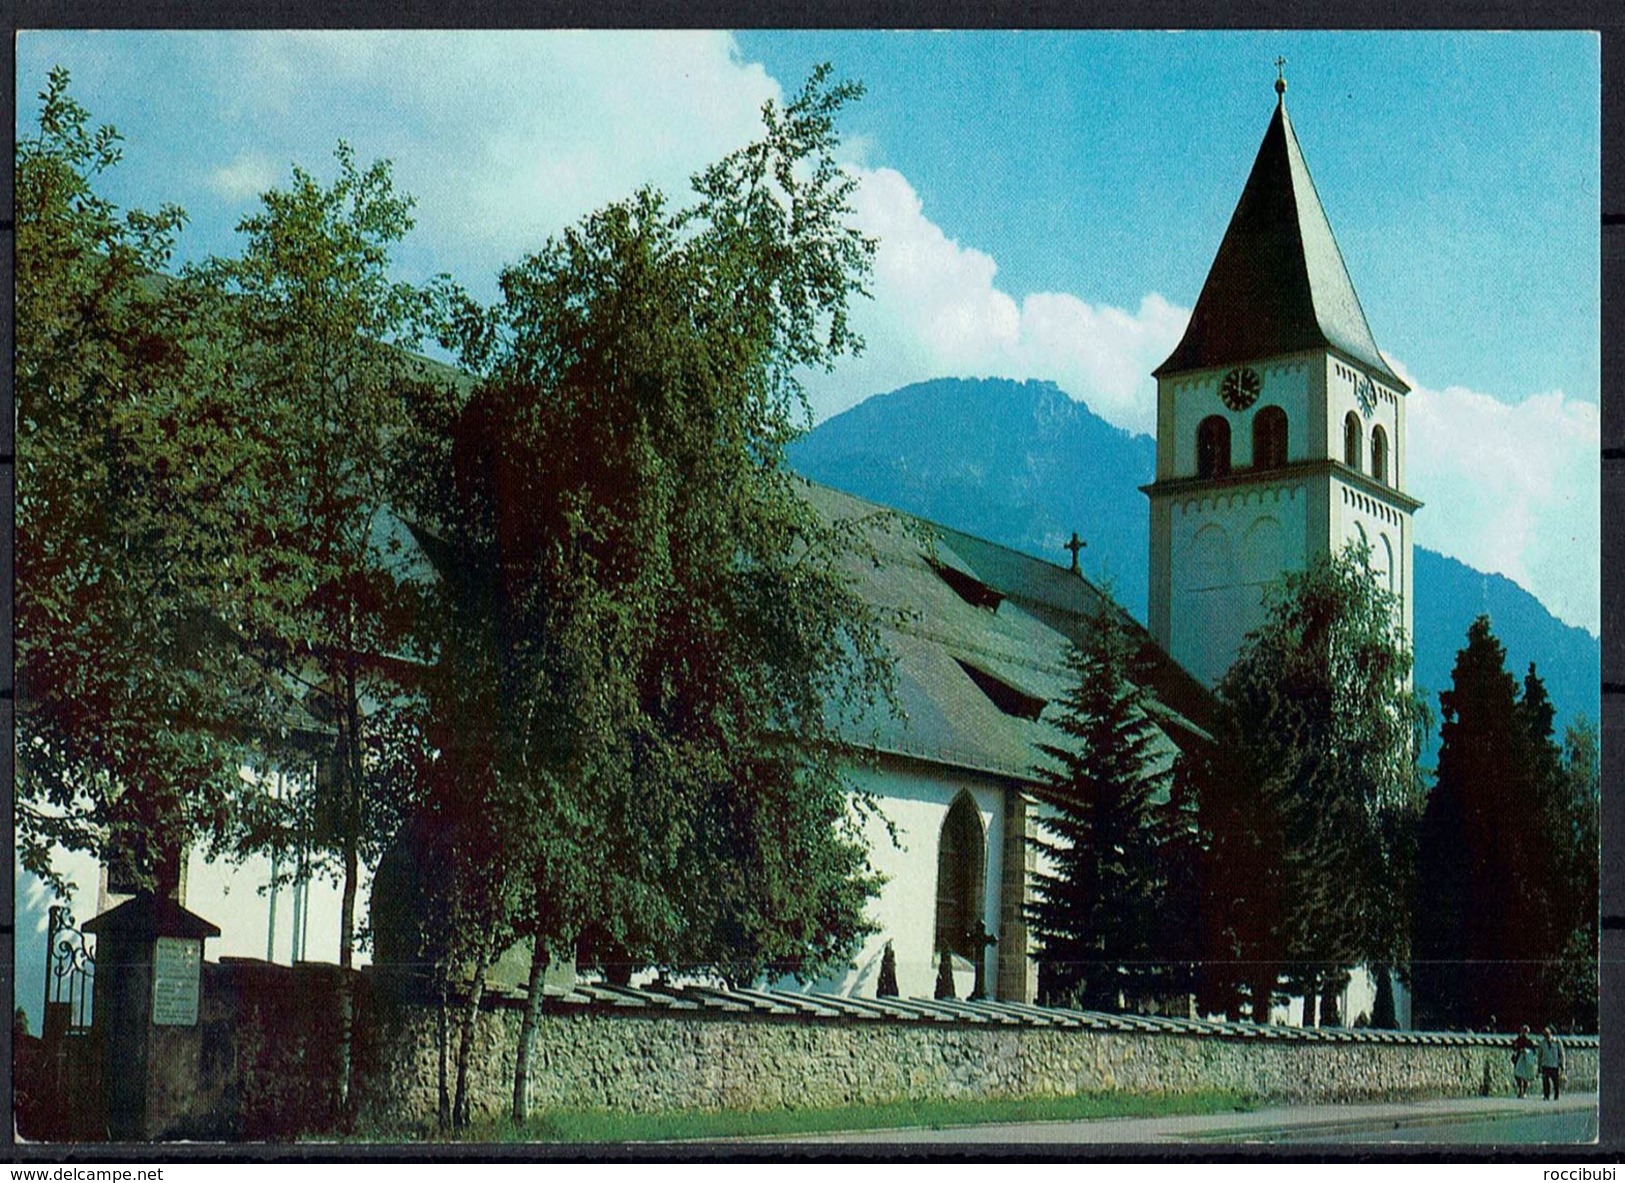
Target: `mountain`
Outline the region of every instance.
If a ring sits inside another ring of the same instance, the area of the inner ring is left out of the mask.
[[[818,426],[790,448],[790,465],[811,479],[1052,561],[1071,561],[1063,546],[1075,530],[1088,544],[1080,559],[1090,578],[1106,586],[1141,621],[1146,617],[1147,500],[1137,487],[1153,479],[1155,441],[1112,426],[1049,382],[940,379],[877,395]]]
[[[1075,529],[1088,545],[1081,558],[1086,574],[1107,586],[1135,617],[1145,620],[1149,507],[1139,487],[1153,480],[1156,446],[1151,437],[1116,429],[1049,382],[990,379],[937,379],[873,397],[819,425],[790,448],[790,464],[811,479],[1061,564],[1070,560],[1063,546]],[[1416,547],[1414,580],[1415,680],[1437,712],[1437,690],[1445,688],[1473,617],[1487,613],[1508,653],[1508,666],[1520,681],[1530,661],[1535,661],[1558,711],[1558,729],[1580,712],[1595,722],[1599,716],[1600,644],[1596,638],[1553,617],[1535,597],[1504,576],[1483,573],[1438,552]]]

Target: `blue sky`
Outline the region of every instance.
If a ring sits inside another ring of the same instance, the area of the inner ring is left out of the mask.
[[[84,33],[46,32],[18,38],[19,132],[25,135],[49,66],[68,65],[78,99],[126,135],[126,159],[107,189],[125,205],[176,201],[190,212],[187,254],[231,251],[234,224],[294,161],[323,174],[340,136],[363,158],[392,157],[400,184],[418,198],[419,227],[398,261],[405,278],[446,271],[488,296],[497,270],[594,207],[649,181],[678,193],[691,171],[753,136],[760,102],[794,89],[813,63],[827,59],[869,91],[844,120],[844,159],[860,182],[854,217],[880,244],[871,302],[858,312],[869,354],[810,386],[820,418],[905,382],[946,375],[1050,378],[1119,426],[1150,431],[1155,392],[1148,374],[1178,339],[1273,108],[1274,57],[1285,55],[1292,119],[1379,345],[1411,383],[1410,490],[1428,503],[1416,522],[1418,542],[1518,580],[1568,622],[1598,628],[1598,43],[1590,34],[1086,33]]]

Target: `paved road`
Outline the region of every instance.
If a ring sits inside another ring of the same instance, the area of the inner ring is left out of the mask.
[[[1508,1098],[1476,1098],[1394,1103],[1276,1107],[1252,1112],[1193,1116],[988,1125],[939,1129],[878,1130],[775,1138],[770,1141],[827,1144],[1127,1144],[1175,1142],[1214,1145],[1245,1143],[1319,1143],[1498,1144],[1587,1143],[1597,1138],[1597,1102],[1594,1094],[1565,1097],[1556,1103]]]
[[[1593,1107],[1510,1117],[1456,1121],[1444,1124],[1345,1132],[1321,1138],[1326,1143],[1449,1144],[1505,1144],[1528,1145],[1596,1142],[1599,1130],[1597,1109]],[[1298,1142],[1296,1138],[1286,1138],[1287,1142]]]

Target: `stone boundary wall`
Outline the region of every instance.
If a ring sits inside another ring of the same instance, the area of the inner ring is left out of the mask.
[[[1012,1003],[853,998],[771,991],[727,991],[700,987],[635,989],[587,984],[547,1000],[533,1061],[532,1100],[537,1108],[605,1109],[632,1112],[841,1106],[908,1100],[1039,1097],[1098,1092],[1173,1093],[1224,1089],[1279,1101],[1330,1101],[1511,1093],[1508,1036],[1298,1028],[1044,1009]],[[385,987],[375,976],[312,963],[291,967],[233,958],[204,966],[200,1054],[194,1067],[164,1073],[162,1137],[278,1140],[336,1132],[342,1125],[340,1036],[345,993],[354,1005],[352,1100],[358,1131],[383,1136],[428,1134],[436,1127],[440,1065],[440,1011]],[[508,1113],[524,995],[497,989],[479,1012],[471,1058],[470,1102],[476,1118]],[[1565,1037],[1570,1088],[1592,1090],[1599,1074],[1596,1037]],[[455,1043],[463,1012],[453,1003],[448,1083],[454,1081]]]
[[[1274,1039],[1247,1025],[1203,1025],[1217,1030],[1183,1033],[1172,1025],[1109,1030],[979,1022],[832,1018],[702,1008],[684,1010],[562,1004],[549,998],[533,1057],[532,1102],[538,1108],[594,1108],[638,1112],[858,1105],[903,1100],[1038,1097],[1092,1092],[1175,1093],[1228,1089],[1272,1100],[1299,1102],[1511,1094],[1509,1038],[1385,1033],[1383,1043],[1300,1032]],[[433,1009],[377,1001],[368,1009],[365,1047],[357,1046],[356,1113],[363,1128],[409,1132],[432,1129],[437,1109],[439,1053]],[[470,1064],[470,1108],[478,1118],[507,1114],[522,1007],[499,999],[480,1013]],[[1587,1091],[1596,1087],[1598,1064],[1595,1038],[1566,1037],[1568,1087]]]

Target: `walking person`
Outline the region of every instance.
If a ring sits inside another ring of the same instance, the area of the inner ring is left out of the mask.
[[[1560,1096],[1564,1065],[1564,1050],[1560,1039],[1555,1036],[1551,1027],[1544,1027],[1543,1038],[1539,1047],[1538,1056],[1543,1089],[1543,1099],[1557,1100]]]
[[[1521,1099],[1526,1097],[1536,1073],[1536,1046],[1530,1036],[1529,1027],[1523,1026],[1512,1048],[1512,1058],[1513,1074],[1516,1096]]]

